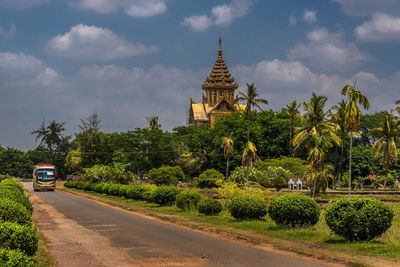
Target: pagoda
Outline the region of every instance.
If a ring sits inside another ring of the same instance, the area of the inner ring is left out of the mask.
[[[202,88],[205,92],[202,96],[202,103],[197,103],[190,99],[189,118],[187,123],[197,125],[206,124],[213,125],[218,118],[228,115],[235,111],[240,111],[245,109],[247,105],[242,105],[238,104],[234,97],[235,90],[238,88],[238,85],[229,71],[222,54],[221,38],[219,38],[219,43],[218,56],[212,69],[209,75],[208,75],[203,83]]]

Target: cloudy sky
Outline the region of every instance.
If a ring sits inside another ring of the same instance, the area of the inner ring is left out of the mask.
[[[202,82],[211,69],[217,55],[218,35],[222,35],[224,56],[242,91],[247,82],[254,82],[261,95],[269,100],[270,105],[264,108],[280,109],[293,100],[304,101],[309,99],[313,91],[328,96],[330,106],[340,100],[339,90],[357,77],[357,87],[372,101],[372,112],[392,108],[394,101],[400,98],[400,0],[164,0],[0,0],[0,146],[24,149],[34,148],[36,144],[30,132],[38,128],[43,120],[65,121],[68,135],[76,132],[79,120],[95,113],[99,114],[104,132],[125,131],[146,125],[146,117],[157,116],[165,130],[185,124],[190,97],[200,102]]]

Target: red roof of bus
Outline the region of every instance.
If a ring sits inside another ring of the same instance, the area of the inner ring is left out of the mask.
[[[55,165],[44,163],[39,163],[41,164],[36,164],[36,166],[53,166]]]

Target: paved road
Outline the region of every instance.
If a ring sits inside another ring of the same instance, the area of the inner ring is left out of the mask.
[[[126,251],[132,258],[139,259],[156,257],[175,258],[193,258],[203,257],[207,259],[203,262],[203,266],[289,266],[293,267],[302,266],[322,266],[316,264],[286,257],[222,240],[167,224],[158,222],[101,205],[91,201],[71,196],[59,191],[53,192],[35,192],[36,195],[65,215],[87,229],[96,231],[109,239],[112,246]],[[31,185],[25,183],[26,188],[31,189]]]

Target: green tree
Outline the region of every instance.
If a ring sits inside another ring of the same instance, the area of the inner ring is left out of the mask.
[[[341,144],[340,156],[339,163],[339,167],[338,171],[340,180],[342,179],[343,171],[344,148],[344,141],[346,133],[347,133],[345,125],[345,108],[347,103],[343,100],[341,100],[338,104],[338,105],[333,106],[332,109],[336,110],[336,113],[332,115],[332,121],[338,125],[338,133],[342,141]],[[336,168],[337,167],[335,163],[335,170]]]
[[[228,179],[229,169],[229,161],[232,157],[234,153],[234,143],[231,137],[232,135],[232,133],[230,137],[223,137],[222,139],[221,148],[225,149],[224,150],[224,156],[227,162],[226,165],[226,174],[225,178],[226,180]]]
[[[254,107],[259,108],[257,109],[262,110],[261,106],[258,104],[263,104],[268,105],[268,101],[267,100],[262,98],[258,98],[259,96],[257,89],[254,85],[254,83],[248,84],[247,82],[247,94],[243,93],[244,92],[239,92],[240,97],[237,99],[240,101],[245,101],[246,103],[246,115],[248,120],[247,129],[247,142],[249,142],[250,126],[251,108]]]
[[[400,99],[396,101],[395,100],[395,104],[398,106],[395,108],[395,112],[396,110],[400,115]]]
[[[151,116],[146,118],[149,124],[149,128],[152,130],[161,128],[161,126],[158,122],[158,117],[156,116]]]
[[[397,154],[396,139],[400,134],[400,128],[399,121],[392,113],[387,113],[382,127],[375,128],[370,131],[369,134],[378,138],[380,138],[372,145],[372,150],[375,151],[375,156],[383,152],[383,163],[386,168],[385,172],[384,189],[386,189],[387,178],[388,176],[390,163],[392,158],[396,164],[397,162]]]
[[[289,144],[289,154],[292,158],[293,157],[292,144],[292,139],[294,128],[294,124],[296,119],[300,117],[299,108],[301,105],[301,103],[298,103],[294,100],[282,110],[289,116],[290,120],[290,125]]]
[[[260,160],[257,154],[257,149],[255,145],[250,141],[248,141],[247,145],[243,152],[242,157],[242,165],[245,166],[252,168],[255,161],[259,161]]]
[[[370,106],[367,96],[362,95],[360,91],[355,89],[355,85],[351,86],[347,84],[342,90],[341,93],[343,96],[347,96],[348,100],[344,112],[345,116],[344,123],[346,129],[350,131],[350,141],[349,172],[349,197],[351,194],[351,171],[352,153],[352,149],[353,133],[358,131],[360,123],[361,115],[361,111],[358,105],[359,104],[366,110],[370,108]]]
[[[332,141],[339,145],[341,140],[336,134],[336,124],[328,121],[328,116],[331,111],[324,111],[324,108],[327,101],[327,97],[314,94],[313,92],[310,102],[306,102],[303,104],[304,110],[305,125],[298,130],[296,135],[293,139],[293,144],[297,152],[303,144],[306,146],[308,153],[308,160],[310,168],[314,170],[314,174],[312,176],[314,180],[313,193],[313,197],[315,197],[318,174],[319,170],[324,166],[325,156],[325,151],[332,146]]]

